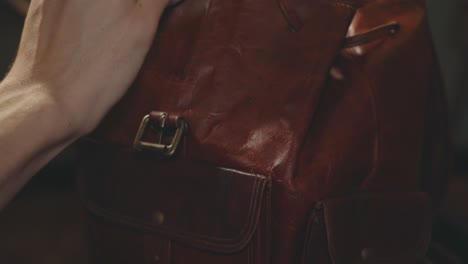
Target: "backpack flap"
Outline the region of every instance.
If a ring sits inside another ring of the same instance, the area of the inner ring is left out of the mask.
[[[107,220],[129,227],[166,238],[195,248],[217,252],[232,253],[242,250],[253,236],[258,224],[261,209],[268,183],[268,179],[262,176],[217,167],[201,162],[162,159],[153,153],[142,153],[87,141],[80,144],[81,150],[88,154],[81,159],[80,186],[84,202],[91,213]]]

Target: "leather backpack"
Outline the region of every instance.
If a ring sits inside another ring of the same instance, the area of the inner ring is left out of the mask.
[[[93,263],[132,264],[284,264],[425,263],[431,239],[431,219],[443,189],[447,172],[447,128],[442,84],[428,29],[424,1],[413,0],[186,0],[168,8],[162,18],[158,34],[134,85],[93,134],[80,142],[79,184],[84,203],[88,210],[90,254]]]

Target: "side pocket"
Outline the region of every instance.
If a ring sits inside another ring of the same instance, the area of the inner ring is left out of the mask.
[[[431,209],[429,197],[424,193],[363,193],[344,197],[329,199],[322,201],[312,210],[308,224],[302,263],[323,263],[338,264],[361,263],[397,264],[419,264],[424,260],[431,239]]]

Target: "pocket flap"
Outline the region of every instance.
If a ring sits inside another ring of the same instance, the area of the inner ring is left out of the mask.
[[[229,253],[242,250],[252,237],[257,226],[265,189],[269,182],[266,177],[217,167],[202,162],[174,160],[162,160],[152,154],[135,152],[88,142],[79,144],[81,151],[86,154],[80,158],[79,184],[82,196],[87,208],[93,213],[111,220],[146,231],[158,233],[162,236],[185,243],[197,248]]]
[[[392,193],[388,194],[363,194],[344,198],[327,200],[323,203],[324,217],[328,239],[329,253],[333,264],[358,263],[379,263],[384,264],[389,263],[414,263],[418,260],[424,259],[431,239],[431,211],[429,198],[423,193]]]

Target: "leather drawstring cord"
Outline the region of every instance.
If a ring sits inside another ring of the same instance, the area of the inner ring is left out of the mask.
[[[346,49],[364,45],[383,38],[394,35],[399,32],[401,27],[399,23],[393,21],[392,23],[377,27],[367,32],[353,36],[347,37],[342,48]]]

